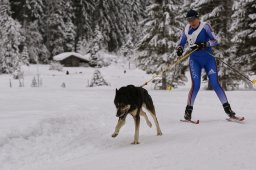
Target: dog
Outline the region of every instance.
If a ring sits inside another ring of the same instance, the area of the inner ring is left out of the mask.
[[[115,130],[111,137],[115,138],[118,135],[121,128],[125,124],[125,120],[127,115],[130,114],[133,116],[135,125],[135,131],[134,140],[131,144],[139,144],[139,134],[140,120],[140,116],[143,116],[145,119],[147,124],[151,129],[152,125],[152,124],[149,120],[147,115],[143,110],[142,108],[144,108],[150,113],[153,118],[154,122],[156,126],[157,134],[159,136],[163,135],[162,134],[156,115],[155,109],[151,96],[149,95],[147,90],[141,87],[136,87],[133,85],[129,85],[125,87],[121,87],[118,91],[118,89],[116,89],[116,95],[115,93],[114,103],[116,107],[117,111],[116,115],[119,119],[115,128]]]

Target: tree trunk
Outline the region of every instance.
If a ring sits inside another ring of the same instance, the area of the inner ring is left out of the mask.
[[[166,90],[167,88],[167,84],[165,71],[162,75],[162,90]]]

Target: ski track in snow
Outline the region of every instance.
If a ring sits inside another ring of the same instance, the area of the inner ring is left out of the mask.
[[[35,66],[32,66],[25,71],[27,87],[21,89],[17,85],[13,89],[8,88],[9,76],[1,75],[0,94],[1,107],[0,118],[0,170],[56,170],[113,169],[174,169],[178,170],[209,169],[252,170],[256,168],[255,157],[256,159],[256,137],[255,133],[256,125],[256,116],[254,110],[256,91],[244,91],[226,92],[229,100],[235,111],[242,114],[246,119],[244,125],[225,121],[226,116],[216,96],[213,91],[200,91],[195,104],[193,115],[194,119],[200,119],[200,125],[195,125],[178,122],[183,115],[189,89],[186,87],[169,92],[165,91],[152,91],[150,85],[146,87],[151,95],[157,110],[157,115],[164,135],[160,137],[156,136],[155,126],[148,128],[143,118],[141,119],[140,138],[141,145],[131,145],[134,133],[134,125],[131,117],[127,118],[126,125],[122,128],[118,137],[114,139],[110,137],[117,122],[113,101],[115,93],[115,88],[130,84],[140,85],[151,77],[140,70],[128,70],[127,74],[123,74],[123,67],[115,66],[100,69],[105,79],[111,83],[111,87],[86,88],[86,82],[93,74],[93,69],[83,69],[83,74],[77,74],[78,68],[64,68],[71,70],[71,75],[67,76],[62,73],[48,71],[46,66],[39,66],[44,82],[44,86],[40,88],[31,88],[29,85],[34,75]],[[59,87],[63,81],[68,85],[66,89]],[[154,122],[149,115],[150,121]]]

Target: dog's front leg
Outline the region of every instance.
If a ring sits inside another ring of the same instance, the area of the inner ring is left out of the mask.
[[[116,125],[114,133],[112,135],[113,138],[117,136],[118,135],[121,128],[125,123],[125,119],[123,119],[119,118],[117,125]]]
[[[135,125],[135,129],[134,142],[131,143],[133,144],[139,144],[139,135],[140,121],[140,117],[138,113],[136,116],[133,116]]]

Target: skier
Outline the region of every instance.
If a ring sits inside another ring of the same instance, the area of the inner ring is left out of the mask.
[[[194,10],[189,10],[186,15],[186,20],[187,18],[188,23],[183,32],[178,43],[176,50],[177,55],[180,56],[183,54],[183,50],[186,43],[188,43],[189,47],[193,50],[198,49],[190,55],[189,62],[190,73],[192,81],[192,86],[188,96],[187,104],[184,117],[186,121],[191,121],[191,117],[193,109],[194,102],[197,94],[200,88],[201,78],[201,72],[202,68],[204,68],[211,84],[223,106],[225,113],[231,118],[236,118],[235,113],[231,108],[224,91],[220,85],[218,81],[218,72],[215,59],[212,55],[212,51],[211,46],[217,46],[218,44],[217,39],[210,25],[207,23],[200,21],[198,13]]]

